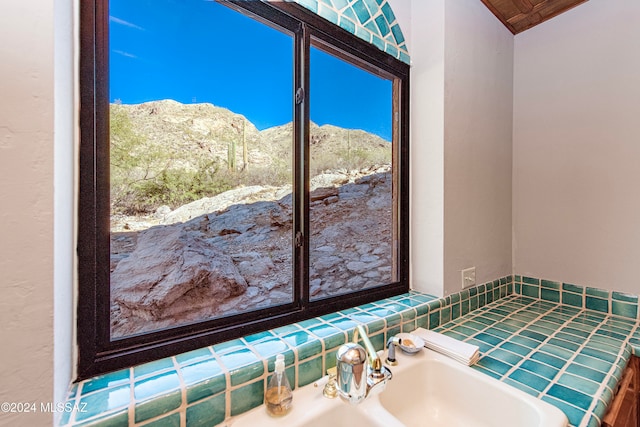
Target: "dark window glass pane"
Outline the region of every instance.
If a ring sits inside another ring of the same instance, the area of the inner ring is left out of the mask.
[[[110,59],[111,307],[111,334],[117,338],[292,302],[292,124],[293,36],[214,2],[158,0],[148,1],[110,0]]]
[[[393,146],[392,137],[393,81],[375,75],[317,47],[311,47],[310,70],[310,216],[310,288],[311,300],[389,284],[397,280],[393,256],[394,215],[393,180]]]

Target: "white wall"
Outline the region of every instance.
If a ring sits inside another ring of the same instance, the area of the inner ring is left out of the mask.
[[[461,290],[461,270],[475,265],[477,284],[512,274],[511,256],[512,152],[513,50],[513,36],[482,3],[476,0],[445,1],[445,113],[444,142],[444,295]]]
[[[411,21],[400,23],[407,39],[412,62],[410,82],[411,88],[411,126],[410,131],[411,187],[410,209],[411,221],[410,225],[411,237],[411,288],[435,295],[442,295],[444,259],[444,144],[444,24],[444,1],[411,1],[411,3]],[[397,5],[391,3],[395,10]]]
[[[54,4],[54,174],[54,374],[53,400],[59,402],[65,400],[70,381],[75,377],[76,354],[75,337],[75,301],[74,297],[75,269],[74,256],[76,243],[75,226],[75,176],[78,172],[76,166],[76,143],[79,139],[77,111],[78,84],[75,74],[78,34],[77,19],[77,0],[57,0]],[[55,414],[57,418],[63,414]]]
[[[53,402],[53,154],[54,136],[53,65],[53,2],[46,0],[3,1],[0,7],[0,93],[2,97],[0,104],[0,240],[0,347],[0,375],[1,381],[0,402]],[[13,426],[42,426],[51,424],[53,415],[45,413],[29,414],[0,414],[0,425]]]
[[[473,0],[412,0],[410,26],[401,21],[412,59],[411,82],[411,179],[412,288],[436,295],[444,295],[459,291],[461,287],[460,270],[474,265],[477,270],[477,282],[481,283],[511,274],[511,192],[513,52],[513,36],[480,2]],[[403,7],[406,2],[392,2],[393,8]],[[403,10],[396,15],[401,19],[405,15]]]
[[[640,281],[636,268],[640,255],[640,108],[640,3],[636,0],[593,0],[515,37],[514,150],[514,197],[513,201],[514,235],[514,272],[521,274],[640,294]]]

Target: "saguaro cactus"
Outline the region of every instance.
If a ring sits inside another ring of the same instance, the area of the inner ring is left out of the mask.
[[[242,125],[242,136],[243,158],[243,169],[246,170],[248,169],[248,145],[246,137],[246,122],[243,118]]]
[[[235,138],[232,138],[228,143],[228,167],[230,171],[235,172],[236,168],[236,143]]]
[[[243,171],[248,167],[248,150],[246,138],[246,121],[243,117],[241,120],[241,124],[234,122],[231,123],[231,127],[239,132],[241,137],[243,154]],[[232,136],[232,141],[229,142],[228,153],[228,162],[230,170],[236,171],[236,138]]]
[[[349,128],[347,131],[347,169],[349,172],[352,166],[351,149],[351,131]]]

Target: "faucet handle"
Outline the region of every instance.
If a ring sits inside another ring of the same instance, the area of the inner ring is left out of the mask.
[[[378,356],[376,351],[370,340],[367,335],[363,325],[358,325],[355,329],[353,335],[353,342],[357,344],[359,335],[361,337],[366,351],[369,366],[374,373],[374,375],[378,375],[382,371],[383,367],[381,360]]]
[[[323,390],[323,396],[327,398],[333,399],[337,397],[338,390],[336,384],[337,369],[338,368],[334,367],[327,370],[329,377],[328,381]]]
[[[353,342],[342,345],[336,352],[337,381],[338,393],[342,399],[352,404],[358,404],[374,391],[378,392],[384,389],[386,383],[392,376],[391,372],[383,366],[382,362],[362,325],[357,325],[353,335]],[[365,348],[358,344],[358,335],[362,338]]]
[[[398,363],[395,354],[395,347],[400,345],[401,339],[396,336],[388,339],[387,344],[387,357],[385,361],[388,365],[392,366],[396,366]]]

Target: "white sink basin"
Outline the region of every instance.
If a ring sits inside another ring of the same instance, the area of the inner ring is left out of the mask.
[[[391,368],[393,377],[381,393],[367,398],[363,403],[353,406],[338,399],[327,399],[321,395],[327,376],[313,384],[294,391],[293,410],[283,418],[271,418],[262,406],[229,420],[222,426],[235,427],[275,426],[306,427],[330,427],[355,426],[388,427],[438,426],[491,427],[517,426],[522,427],[566,427],[568,423],[566,416],[557,408],[503,383],[435,352],[426,349],[414,355],[397,354],[399,365]]]
[[[220,425],[226,427],[328,427],[352,427],[356,426],[387,427],[403,427],[401,423],[380,405],[379,401],[374,397],[358,405],[351,405],[342,401],[339,397],[332,399],[325,398],[322,393],[324,386],[329,378],[325,377],[313,384],[294,390],[293,395],[293,407],[289,414],[279,418],[275,418],[268,415],[263,405],[231,419]]]
[[[529,427],[540,426],[544,427],[567,426],[568,422],[564,413],[554,406],[539,400],[519,390],[432,351],[426,350],[414,356],[404,357],[398,360],[405,365],[404,369],[393,370],[394,377],[387,385],[385,391],[378,396],[381,405],[400,420],[407,427],[427,426],[434,427],[444,426],[453,427],[501,427],[508,426]]]

